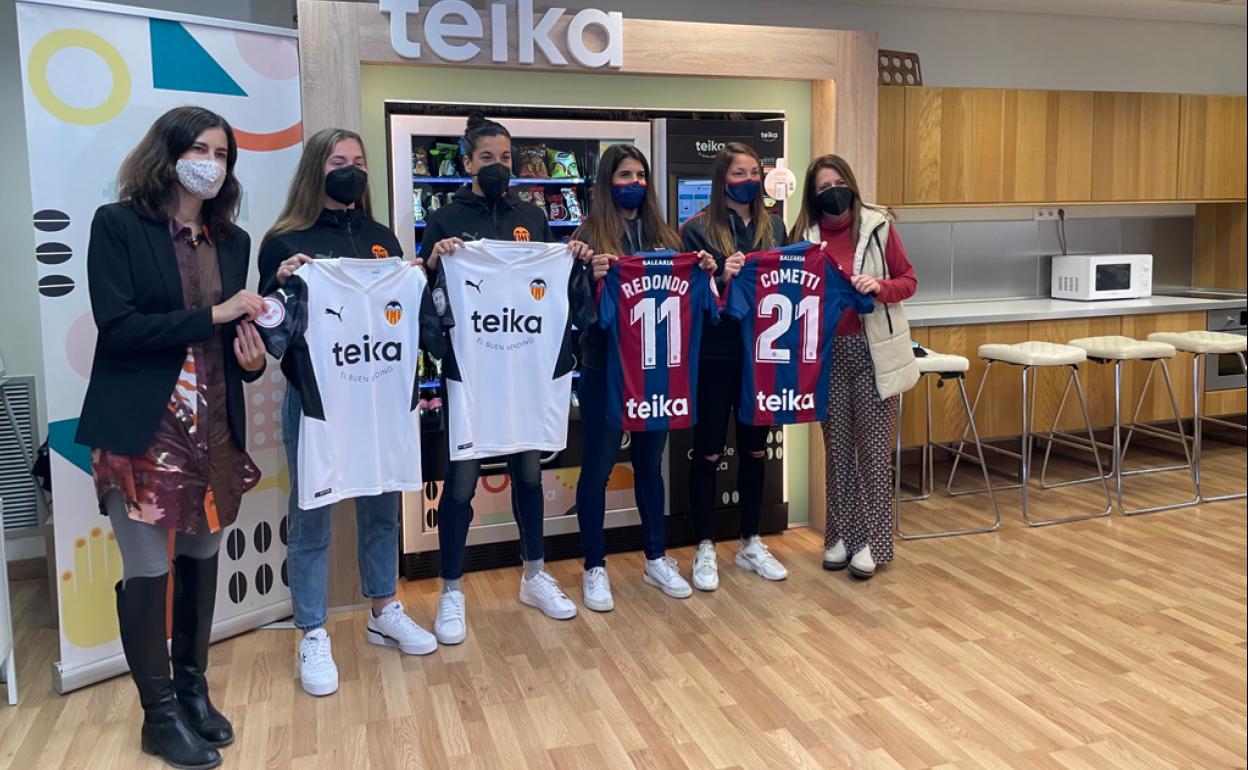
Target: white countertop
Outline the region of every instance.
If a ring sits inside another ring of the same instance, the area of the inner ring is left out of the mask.
[[[1230,297],[1217,299],[1159,295],[1148,298],[1125,300],[1093,301],[1086,302],[1045,298],[1031,298],[911,302],[904,303],[909,324],[915,327],[941,326],[1040,320],[1048,320],[1125,315],[1199,311],[1203,312],[1222,309],[1244,309],[1248,302],[1244,297]]]

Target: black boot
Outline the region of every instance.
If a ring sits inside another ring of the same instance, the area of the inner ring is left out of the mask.
[[[169,656],[166,645],[164,617],[166,602],[167,575],[152,578],[133,578],[116,586],[118,615],[123,649],[144,710],[141,743],[143,752],[161,757],[171,766],[191,770],[205,770],[219,766],[223,760],[217,749],[203,739],[188,725],[178,704],[170,676]]]
[[[201,737],[218,747],[227,746],[235,740],[232,725],[211,703],[205,673],[214,611],[219,558],[215,554],[208,559],[199,560],[184,556],[176,557],[174,566],[173,628],[171,650],[174,690],[188,722]]]

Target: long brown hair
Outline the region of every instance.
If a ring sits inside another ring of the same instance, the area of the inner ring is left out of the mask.
[[[350,130],[338,128],[325,128],[313,135],[306,143],[294,177],[291,183],[285,205],[275,223],[265,235],[262,244],[284,233],[307,230],[315,224],[324,207],[325,183],[326,176],[325,165],[337,143],[344,140],[356,140],[364,152],[364,145],[360,135]],[[372,217],[370,195],[366,187],[362,200],[358,205],[368,217]]]
[[[652,184],[650,167],[644,154],[633,145],[613,144],[605,150],[600,159],[593,188],[592,208],[586,221],[574,236],[588,244],[595,253],[618,254],[626,224],[624,211],[614,200],[612,194],[613,177],[623,160],[631,158],[641,162],[647,183],[646,195],[637,211],[643,234],[650,238],[653,245],[679,250],[681,242],[679,235],[663,219]]]
[[[827,154],[814,159],[810,164],[805,175],[801,206],[796,220],[790,232],[790,239],[796,241],[804,240],[808,230],[819,224],[822,213],[818,203],[818,194],[815,185],[819,172],[825,169],[833,169],[855,194],[852,212],[851,226],[856,240],[863,207],[881,211],[891,217],[891,213],[888,209],[863,202],[858,182],[852,169],[845,159],[835,154]]]
[[[226,178],[216,197],[202,201],[201,222],[217,241],[228,237],[238,214],[242,188],[234,172],[238,154],[236,140],[231,126],[222,116],[201,107],[184,106],[169,110],[157,119],[140,142],[126,157],[119,169],[117,179],[119,201],[126,203],[147,219],[166,220],[173,216],[178,201],[176,161],[192,146],[203,132],[215,128],[223,129],[227,140]]]
[[[704,229],[711,244],[725,257],[736,252],[726,193],[726,178],[728,170],[737,156],[748,155],[761,167],[761,159],[753,148],[743,143],[731,142],[718,152],[713,162],[711,174],[712,185],[710,202],[703,212],[705,218]],[[763,202],[762,190],[750,205],[751,219],[756,225],[753,251],[759,251],[776,247],[776,241],[771,217]]]

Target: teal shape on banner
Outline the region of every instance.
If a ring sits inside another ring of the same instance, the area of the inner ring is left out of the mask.
[[[74,439],[80,419],[75,418],[51,422],[48,427],[48,441],[50,450],[62,455],[68,461],[89,475],[91,474],[91,451],[89,447],[77,443]]]
[[[150,33],[153,79],[153,85],[156,89],[241,96],[247,95],[180,22],[157,19],[150,19]]]

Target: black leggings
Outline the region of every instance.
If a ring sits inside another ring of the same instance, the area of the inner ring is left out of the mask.
[[[716,480],[717,468],[725,453],[729,420],[736,412],[741,387],[742,361],[704,358],[699,361],[697,396],[697,422],[694,428],[693,454],[689,475],[690,498],[699,540],[713,540],[715,535]],[[735,446],[738,463],[738,489],[740,497],[741,525],[740,536],[746,538],[759,534],[765,467],[765,449],[768,427],[743,424],[738,420],[735,426]],[[708,460],[708,456],[717,456],[716,460]]]

